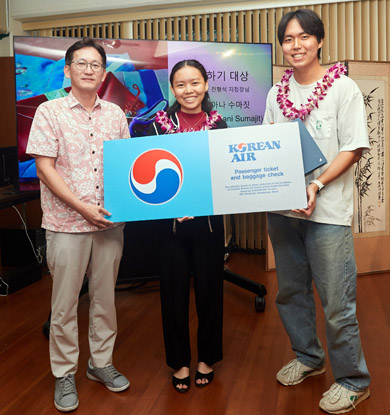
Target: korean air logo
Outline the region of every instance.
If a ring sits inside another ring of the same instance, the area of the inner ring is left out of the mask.
[[[247,145],[245,143],[241,143],[237,145],[238,149],[243,152],[247,150]]]
[[[183,169],[178,159],[171,153],[165,150],[158,149],[154,149],[145,152],[137,157],[130,169],[129,178],[130,187],[136,197],[146,204],[157,205],[166,203],[174,198],[179,192],[181,188],[183,180]]]

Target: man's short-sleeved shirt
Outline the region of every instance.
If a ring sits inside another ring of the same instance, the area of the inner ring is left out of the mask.
[[[130,138],[127,120],[123,111],[115,104],[102,100],[97,96],[95,104],[91,114],[82,106],[70,92],[68,96],[43,103],[37,109],[31,129],[26,152],[31,155],[37,155],[55,158],[55,169],[76,196],[83,202],[104,207],[103,168],[103,141],[126,138]],[[69,233],[90,232],[100,230],[86,221],[80,214],[69,207],[52,193],[45,184],[41,182],[41,204],[43,213],[42,227],[49,230]]]

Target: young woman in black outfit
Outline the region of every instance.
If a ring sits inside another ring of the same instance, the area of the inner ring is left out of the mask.
[[[189,309],[190,277],[193,272],[198,324],[197,342],[198,352],[198,362],[194,385],[201,387],[208,385],[214,377],[213,365],[222,359],[223,284],[224,240],[223,216],[211,216],[209,217],[185,217],[172,220],[160,221],[161,251],[160,284],[163,330],[167,364],[176,371],[173,376],[173,385],[178,392],[187,392],[190,386],[190,364],[191,358],[189,328]],[[165,111],[158,112],[155,121],[148,129],[148,135],[156,135],[224,128],[228,128],[221,115],[214,111],[208,93],[208,79],[206,71],[202,64],[195,60],[185,60],[177,63],[172,69],[170,76],[171,90],[176,99],[175,103]]]

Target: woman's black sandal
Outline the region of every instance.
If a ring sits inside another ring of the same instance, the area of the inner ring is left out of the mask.
[[[172,378],[172,382],[175,389],[177,391],[181,393],[184,393],[188,391],[190,387],[190,376],[188,376],[182,379],[176,378],[178,377],[173,376]],[[177,387],[180,385],[185,385],[188,387],[186,388],[181,388]]]
[[[200,388],[204,387],[210,384],[214,376],[214,371],[212,371],[206,374],[197,371],[195,376],[195,385]],[[205,379],[208,381],[205,383],[197,383],[196,381],[198,380],[202,380]]]

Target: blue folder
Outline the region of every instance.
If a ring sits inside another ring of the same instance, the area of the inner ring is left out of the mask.
[[[311,135],[299,117],[296,121],[295,119],[294,122],[298,122],[301,141],[302,154],[303,160],[304,172],[306,176],[316,169],[322,166],[327,163],[327,160]]]

